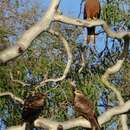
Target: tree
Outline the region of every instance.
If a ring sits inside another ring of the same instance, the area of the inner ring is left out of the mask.
[[[65,16],[59,12],[59,0],[53,0],[50,4],[50,6],[46,13],[40,21],[30,27],[37,17],[36,13],[38,8],[31,6],[32,8],[29,14],[25,7],[24,13],[20,16],[15,11],[15,18],[10,20],[13,24],[15,19],[17,23],[18,24],[14,24],[12,29],[16,36],[21,35],[21,32],[24,32],[15,45],[1,51],[0,55],[1,67],[0,66],[1,71],[0,75],[1,79],[0,83],[1,87],[0,91],[1,101],[1,116],[7,126],[17,125],[13,129],[25,128],[25,125],[21,126],[21,107],[24,102],[25,97],[32,93],[42,92],[43,93],[48,93],[48,98],[42,114],[41,112],[42,118],[35,119],[34,126],[37,127],[55,129],[60,125],[62,125],[64,129],[67,129],[79,126],[89,128],[91,124],[83,118],[77,118],[77,113],[73,110],[72,99],[72,92],[70,89],[70,80],[75,80],[78,88],[86,94],[90,100],[94,102],[97,114],[99,115],[98,120],[101,126],[105,128],[114,127],[122,125],[122,129],[124,130],[128,129],[128,125],[126,121],[128,114],[122,115],[122,113],[126,113],[130,108],[130,101],[126,98],[130,95],[123,95],[126,93],[122,86],[129,86],[129,75],[126,77],[125,71],[129,72],[129,55],[127,59],[130,33],[122,30],[127,30],[129,23],[129,15],[126,11],[119,8],[121,3],[126,1],[102,1],[103,8],[102,17],[100,17],[106,21],[101,20],[93,21],[84,21],[80,19],[75,19]],[[82,36],[82,27],[87,26],[96,26],[100,25],[104,28],[100,30],[99,34],[101,34],[105,40],[104,44],[104,49],[99,53],[89,47],[82,46],[83,41],[78,37]],[[4,6],[13,11],[22,5],[17,0],[13,7]],[[116,115],[120,115],[121,122],[119,125],[119,117]],[[5,31],[4,34],[8,35],[9,31]],[[124,26],[120,29],[122,22],[124,23]],[[111,32],[110,25],[115,32]],[[10,5],[7,1],[4,5]],[[28,22],[25,18],[31,18]],[[13,97],[11,98],[5,98],[5,96]],[[22,22],[22,27],[18,23]],[[19,32],[18,30],[20,26],[21,30]],[[16,20],[17,16],[20,19]],[[111,120],[111,122],[107,123],[106,122]],[[112,48],[111,46],[107,44],[112,44]],[[4,32],[5,28],[1,31]],[[11,25],[10,23],[5,25]],[[11,36],[14,33],[10,33]],[[50,117],[53,120],[49,120]],[[112,124],[116,123],[116,125]],[[109,26],[106,23],[107,22]]]

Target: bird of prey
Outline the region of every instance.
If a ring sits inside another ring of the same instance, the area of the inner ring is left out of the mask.
[[[85,119],[89,120],[90,124],[91,124],[91,128],[94,130],[100,130],[100,126],[97,119],[96,114],[95,114],[93,105],[81,91],[77,90],[75,90],[74,93],[74,99],[73,103],[74,101],[74,106],[75,110],[81,114],[81,117],[82,115]]]
[[[42,93],[36,93],[35,95],[31,95],[26,98],[24,102],[24,105],[22,113],[22,117],[23,121],[27,123],[26,129],[28,130],[29,127],[32,127],[34,120],[36,120],[40,114],[43,108],[45,101],[45,97],[46,99],[47,95]]]
[[[99,0],[86,0],[86,1],[84,5],[84,14],[83,15],[84,19],[91,20],[95,20],[99,18],[100,16],[101,9]],[[95,27],[87,27],[87,28],[88,35],[87,40],[88,45],[90,42],[95,43]]]

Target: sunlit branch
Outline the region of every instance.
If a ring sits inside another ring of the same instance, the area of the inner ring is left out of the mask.
[[[85,61],[84,54],[85,53],[81,52],[81,58],[82,62],[81,60],[81,66],[79,70],[78,69],[78,73],[81,73],[82,71],[85,66]]]
[[[51,30],[48,31],[53,34],[54,35],[55,35],[62,41],[67,53],[68,57],[68,61],[66,67],[62,76],[58,78],[52,79],[47,79],[41,82],[40,85],[37,86],[36,89],[42,86],[44,86],[45,83],[50,82],[57,82],[62,80],[65,79],[70,69],[70,67],[72,63],[72,56],[70,48],[67,41],[66,40],[62,35],[55,31]]]
[[[120,58],[119,59],[118,61],[117,59],[117,63],[113,65],[114,66],[108,68],[104,74],[102,75],[101,79],[103,83],[105,86],[106,87],[109,89],[111,89],[115,94],[118,100],[120,105],[124,104],[124,100],[122,96],[121,95],[120,91],[113,85],[108,81],[110,75],[117,73],[121,68],[123,64],[126,57],[127,57],[129,45],[129,39],[126,35],[126,37],[124,37],[124,48]],[[121,121],[123,130],[128,130],[127,120],[127,116],[128,115],[125,114],[121,115]]]
[[[15,80],[13,77],[13,75],[10,71],[10,77],[13,82],[20,84],[23,86],[29,86],[31,85],[24,82],[19,80]]]
[[[54,130],[54,129],[57,130],[57,126],[60,124],[63,125],[64,130],[65,129],[69,129],[75,127],[81,126],[86,128],[90,128],[90,124],[86,119],[82,118],[78,118],[62,122],[51,121],[47,119],[43,118],[39,118],[41,119],[38,119],[34,122],[35,126],[43,128],[50,128]],[[122,105],[112,108],[105,112],[100,116],[98,117],[98,121],[101,126],[105,123],[111,120],[114,116],[122,114],[128,112],[130,109],[130,100],[128,101]]]
[[[89,128],[91,127],[89,121],[88,121],[85,119],[81,117],[73,119],[67,121],[61,122],[54,121],[44,118],[39,118],[34,121],[34,126],[37,127],[42,128],[46,128],[50,130],[57,130],[58,125],[62,125],[64,129],[68,129],[80,126],[85,128]],[[114,116],[122,114],[128,112],[130,109],[130,100],[128,101],[122,105],[120,105],[110,109],[102,114],[102,115],[98,117],[98,121],[101,126],[105,123],[111,120]],[[24,125],[21,125],[21,129],[20,128],[20,126],[17,126],[9,127],[7,130],[25,130],[22,128],[25,128]]]
[[[24,101],[20,98],[15,96],[13,93],[9,92],[2,92],[4,93],[0,93],[0,97],[9,96],[14,100],[18,101],[19,103],[24,104]]]
[[[42,32],[48,29],[54,17],[54,15],[56,11],[59,4],[60,0],[52,0],[50,6],[47,11],[45,15],[41,18],[42,19],[26,31],[24,33],[14,46],[10,47],[6,49],[1,52],[0,53],[0,63],[4,63],[19,56],[20,55],[28,48],[33,40]]]
[[[89,21],[85,20],[82,20],[74,18],[72,18],[58,14],[56,14],[54,18],[55,21],[63,22],[64,23],[78,26],[87,27],[97,26],[101,26],[105,29],[104,30],[110,37],[120,39],[125,38],[123,37],[128,36],[130,39],[130,32],[122,32],[124,31],[116,32],[112,32],[110,27],[109,27],[105,21],[101,20],[90,20],[92,21],[88,20]]]
[[[13,126],[6,129],[7,130],[25,130],[26,126],[26,123],[22,124],[24,125]]]

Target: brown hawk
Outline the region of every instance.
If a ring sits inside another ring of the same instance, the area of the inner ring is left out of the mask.
[[[99,0],[86,0],[85,4],[84,5],[84,19],[91,20],[89,19],[93,20],[92,19],[94,20],[99,18],[100,17],[100,13],[101,9]],[[87,40],[88,45],[90,42],[95,43],[95,27],[87,27],[88,35]]]
[[[85,119],[89,120],[90,123],[93,130],[98,129],[96,130],[100,130],[100,126],[97,119],[96,115],[94,111],[94,108],[92,104],[85,96],[81,91],[77,90],[75,90],[74,93],[74,99],[73,103],[74,101],[74,106],[75,110],[81,114],[81,117],[82,115]]]
[[[42,110],[44,105],[45,99],[47,96],[46,94],[40,93],[36,93],[38,94],[28,96],[25,100],[24,103],[24,105],[22,113],[22,117],[23,121],[27,123],[27,126],[26,127],[31,127],[35,119],[36,120],[40,114]],[[27,129],[29,128],[25,128]]]

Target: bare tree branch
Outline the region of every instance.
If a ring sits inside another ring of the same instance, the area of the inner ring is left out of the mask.
[[[14,126],[10,127],[5,130],[25,130],[26,126],[26,123],[22,124],[24,125]]]
[[[45,128],[49,128],[55,130],[57,130],[57,128],[59,124],[63,126],[64,129],[69,129],[75,127],[80,126],[84,127],[89,128],[91,127],[89,122],[86,119],[82,118],[78,118],[67,121],[61,122],[51,121],[44,118],[39,118],[41,119],[38,119],[34,122],[35,126]],[[102,125],[112,119],[113,116],[120,115],[120,114],[128,112],[130,109],[130,100],[128,101],[122,105],[112,108],[105,112],[100,116],[98,117],[98,121],[100,125]]]
[[[70,18],[56,13],[60,0],[52,0],[50,6],[47,11],[45,15],[41,20],[23,34],[21,38],[20,38],[15,46],[8,48],[1,52],[0,53],[0,63],[4,63],[22,54],[30,45],[32,41],[33,40],[42,32],[48,29],[52,21],[58,21],[69,24],[78,26],[87,27],[98,26],[102,26],[107,34],[111,37],[114,38],[120,39],[124,39],[124,44],[127,46],[124,46],[124,52],[126,49],[127,51],[129,46],[130,32],[112,32],[110,28],[105,21],[101,20],[95,20],[90,21],[77,19]],[[115,86],[110,84],[108,80],[110,74],[113,74],[119,71],[122,66],[125,59],[124,57],[119,60],[118,60],[116,64],[109,68],[108,68],[104,74],[101,78],[106,87],[110,89],[115,93],[118,100],[120,106],[112,108],[103,114],[98,118],[100,124],[102,124],[110,120],[113,116],[127,112],[130,108],[130,101],[124,103],[124,101],[122,97],[120,92],[117,90]],[[83,127],[90,128],[90,123],[84,119],[79,118],[64,122],[58,122],[47,120],[49,119],[40,118],[35,121],[35,126],[44,128],[45,127],[51,129],[56,130],[59,124],[63,125],[64,129],[68,129],[74,127],[81,126]],[[59,36],[60,39],[63,43],[67,52],[68,58],[68,62],[63,74],[61,77],[54,79],[48,79],[44,81],[41,82],[40,85],[35,88],[38,88],[42,86],[47,82],[51,82],[51,81],[55,82],[63,80],[67,75],[69,71],[72,61],[72,56],[71,51],[65,38],[60,34],[51,30],[50,31],[51,33],[57,36]],[[23,104],[24,102],[23,100],[15,96],[11,93],[9,92],[4,92],[6,93],[1,93],[0,96],[11,96],[11,98]],[[121,121],[123,129],[124,130],[128,130],[127,121],[127,115],[121,115]],[[25,125],[22,126],[15,127],[11,127],[14,129],[12,130],[18,129],[16,130],[21,130],[25,129]],[[12,75],[12,77],[11,77],[14,82],[18,82],[22,84],[21,82],[14,80]],[[11,130],[13,129],[9,129],[7,130]]]
[[[70,69],[70,67],[72,63],[72,56],[70,48],[67,41],[66,40],[62,35],[55,31],[51,30],[48,31],[53,34],[54,35],[55,35],[60,38],[61,42],[62,41],[67,53],[68,57],[68,61],[66,67],[62,76],[58,78],[54,79],[47,79],[41,82],[40,85],[37,86],[36,89],[42,86],[44,86],[45,83],[50,82],[57,82],[62,80],[65,79]]]
[[[81,73],[82,71],[85,66],[85,61],[84,54],[85,53],[81,52],[81,58],[82,62],[81,60],[81,66],[79,70],[78,69],[78,73]]]
[[[16,45],[8,48],[1,52],[0,53],[0,63],[4,63],[22,54],[30,45],[33,39],[34,40],[42,31],[43,33],[43,31],[48,29],[50,24],[54,17],[54,15],[56,11],[59,4],[60,0],[52,0],[50,6],[47,11],[45,15],[42,19],[33,26],[23,34],[19,40],[18,40]]]
[[[103,26],[103,27],[105,31],[110,37],[120,39],[124,38],[126,36],[130,38],[130,32],[122,32],[124,31],[118,32],[112,32],[110,28],[105,21],[101,20],[91,20],[91,21],[76,19],[61,15],[57,14],[56,14],[54,18],[55,21],[57,21],[73,25],[86,27],[99,26]]]
[[[108,80],[110,75],[113,74],[114,74],[119,71],[123,64],[126,57],[127,57],[129,45],[129,38],[127,37],[129,33],[128,34],[127,33],[125,37],[124,35],[124,47],[123,51],[119,60],[117,60],[117,63],[111,67],[110,66],[102,76],[101,79],[105,86],[109,89],[110,89],[115,93],[120,105],[124,104],[124,100],[119,91],[115,86],[110,83],[109,82]],[[123,129],[124,130],[128,130],[127,120],[127,116],[128,115],[124,114],[122,115],[121,116],[121,121]]]
[[[39,118],[34,121],[34,126],[37,127],[44,128],[48,128],[50,130],[57,130],[58,125],[62,125],[64,129],[68,129],[80,126],[82,127],[89,128],[91,127],[89,121],[88,121],[85,119],[81,117],[73,119],[67,121],[61,122],[54,121],[44,118]],[[110,109],[102,114],[102,115],[98,117],[98,121],[100,125],[102,125],[107,122],[111,120],[114,116],[122,114],[128,112],[130,109],[130,100],[128,101],[122,105],[120,105]],[[7,130],[25,130],[23,129],[22,128],[24,127],[22,125],[21,128],[22,129],[19,129],[17,128],[19,128],[21,127],[20,126],[12,126],[14,127],[9,127]]]
[[[4,93],[0,93],[0,97],[5,96],[9,96],[14,100],[18,101],[19,103],[24,104],[24,102],[21,98],[17,97],[13,94],[10,92],[2,92]]]
[[[104,74],[101,79],[102,79],[102,81],[106,87],[110,89],[115,93],[118,100],[119,100],[119,104],[121,105],[124,104],[124,100],[122,96],[121,97],[121,93],[117,90],[115,86],[109,83],[108,78],[110,75],[111,74],[118,72],[122,66],[124,59],[122,60],[117,61],[117,63],[113,66],[107,69],[105,73]],[[121,120],[123,128],[123,130],[128,130],[127,121],[127,115],[121,115]]]
[[[57,7],[60,1],[61,0],[53,0],[48,10],[43,18],[36,24],[24,33],[22,37],[20,39],[15,46],[11,47],[6,49],[0,53],[0,62],[3,63],[4,63],[18,56],[24,52],[30,45],[33,39],[34,39],[42,32],[48,29],[49,25],[50,25],[51,21],[58,21],[69,24],[86,27],[99,26],[103,26],[103,27],[105,31],[110,37],[120,39],[126,37],[124,36],[130,37],[130,32],[112,32],[110,28],[105,21],[101,20],[95,20],[89,21],[85,20],[75,19],[64,16],[57,13],[56,12]]]
[[[13,77],[13,75],[10,71],[10,77],[13,82],[20,84],[23,86],[29,86],[31,85],[24,82],[19,80],[15,80]]]

